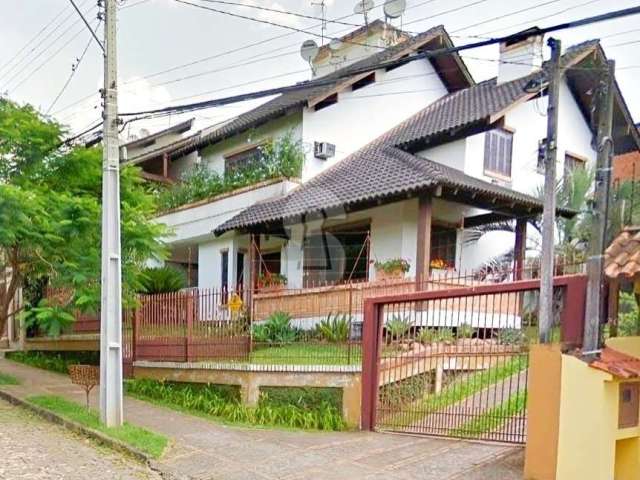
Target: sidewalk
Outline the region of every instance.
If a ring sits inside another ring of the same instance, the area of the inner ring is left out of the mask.
[[[518,480],[522,478],[522,449],[513,447],[411,436],[362,432],[307,432],[248,428],[227,426],[125,397],[125,414],[127,421],[171,437],[173,444],[160,462],[161,467],[178,478],[192,479],[239,480],[297,480],[366,479],[405,480],[413,479]],[[21,385],[0,387],[21,398],[41,394],[53,394],[62,396],[82,404],[84,400],[84,392],[71,384],[67,376],[41,370],[0,359],[0,371],[16,376],[22,381]],[[98,392],[93,392],[91,405],[96,406]]]

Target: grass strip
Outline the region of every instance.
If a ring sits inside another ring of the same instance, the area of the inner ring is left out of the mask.
[[[0,372],[0,385],[19,385],[20,381],[14,376],[4,373]]]
[[[160,458],[168,443],[167,437],[130,424],[126,422],[120,427],[107,427],[102,424],[96,411],[88,410],[79,404],[54,395],[44,395],[40,396],[31,396],[26,399],[30,403],[57,414],[68,420],[76,422],[84,426],[102,433],[150,455],[155,458]]]
[[[445,387],[440,393],[427,396],[422,405],[423,413],[430,413],[452,405],[480,392],[486,388],[496,384],[524,370],[528,367],[528,356],[522,355],[513,358],[499,365],[484,371],[480,371],[475,373],[470,376],[455,380]]]
[[[470,375],[461,376],[444,387],[439,393],[435,394],[425,391],[423,397],[409,404],[395,408],[393,413],[382,420],[386,426],[401,427],[413,424],[419,421],[429,414],[435,413],[475,395],[492,386],[524,371],[528,366],[528,355],[519,355],[488,369],[476,372]]]
[[[298,429],[343,431],[346,427],[341,411],[325,401],[311,409],[304,405],[284,405],[271,403],[267,400],[261,399],[257,407],[246,406],[236,400],[222,397],[216,390],[186,383],[181,384],[144,379],[126,381],[126,392],[130,396],[175,410],[192,414],[220,421],[224,423],[257,426],[271,426]]]
[[[298,344],[271,346],[262,346],[255,349],[251,354],[249,363],[261,364],[282,365],[292,364],[299,365],[360,365],[362,360],[361,353],[361,347],[353,344],[350,348],[343,345],[300,343]]]
[[[521,391],[516,394],[511,396],[501,404],[481,414],[475,418],[448,432],[454,436],[470,438],[477,438],[489,432],[493,432],[503,426],[507,421],[520,414],[526,409],[527,391]]]

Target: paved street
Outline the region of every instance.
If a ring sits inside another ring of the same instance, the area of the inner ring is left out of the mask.
[[[143,480],[160,479],[159,475],[138,463],[97,445],[60,427],[51,424],[0,399],[0,450],[2,457],[0,464],[0,480],[19,480],[23,479],[34,480],[44,479],[85,480],[114,480],[119,479]]]
[[[160,461],[160,467],[178,478],[206,480],[327,480],[348,478],[352,480],[432,480],[520,480],[522,476],[522,450],[517,447],[401,435],[360,432],[338,432],[324,433],[236,427],[223,425],[197,417],[154,406],[131,398],[125,398],[125,414],[128,421],[166,435],[173,441],[173,445]],[[44,393],[61,395],[81,403],[84,394],[71,384],[67,376],[43,371],[0,359],[0,371],[12,374],[22,380],[22,385],[1,387],[20,397]],[[97,400],[95,394],[92,399],[93,406]]]

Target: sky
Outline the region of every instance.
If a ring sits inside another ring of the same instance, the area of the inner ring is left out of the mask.
[[[321,18],[320,0],[227,0],[237,5],[207,0],[184,0],[192,3],[256,19],[260,22],[200,9],[176,0],[120,0],[118,15],[118,51],[119,111],[129,112],[203,100],[291,84],[311,78],[311,71],[299,54],[301,43],[309,38],[321,43],[321,21],[252,8],[258,6]],[[0,93],[20,103],[29,103],[68,126],[70,133],[77,133],[100,120],[101,109],[98,91],[102,82],[102,53],[68,0],[2,0],[3,14],[0,18]],[[457,45],[516,32],[534,25],[541,27],[639,5],[637,0],[409,0],[403,17],[391,22],[413,34],[443,24]],[[640,92],[636,79],[640,72],[640,19],[639,15],[557,33],[565,48],[588,39],[600,38],[608,58],[616,59],[617,79],[635,120],[640,122]],[[246,111],[262,101],[251,101],[223,107],[127,124],[122,136],[139,135],[141,129],[155,131],[195,116],[197,129],[207,127]],[[362,15],[353,13],[356,0],[324,0],[328,37],[340,36],[357,27],[331,22],[339,17],[341,22],[357,25],[365,23]],[[464,51],[463,57],[476,81],[494,77],[498,71],[498,46]],[[96,0],[75,0],[91,25],[96,26]],[[383,0],[375,0],[375,7],[368,13],[369,20],[382,17]],[[96,34],[103,38],[100,25]],[[293,31],[280,25],[304,31]]]

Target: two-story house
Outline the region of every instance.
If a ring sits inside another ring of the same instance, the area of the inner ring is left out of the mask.
[[[236,287],[266,271],[283,275],[289,288],[377,279],[374,262],[402,258],[409,263],[409,277],[426,278],[432,266],[466,271],[515,245],[517,262],[523,263],[526,221],[542,212],[542,204],[534,194],[543,181],[539,152],[545,138],[547,105],[545,71],[540,59],[542,37],[535,35],[515,44],[501,45],[498,77],[476,84],[458,54],[438,55],[391,68],[349,75],[353,71],[418,52],[452,46],[451,39],[441,25],[413,37],[377,22],[349,35],[339,49],[321,49],[314,72],[328,82],[281,95],[219,127],[180,140],[162,150],[167,170],[183,171],[195,164],[223,173],[256,156],[263,142],[289,133],[305,150],[300,178],[277,178],[169,211],[157,218],[175,229],[173,261],[197,270],[197,287]],[[592,96],[606,59],[597,40],[570,47],[563,53],[558,132],[558,174],[595,163]],[[614,137],[616,154],[639,149],[640,139],[619,90],[614,107]],[[465,243],[465,232],[481,225],[510,219],[516,221],[516,233],[491,234],[472,244]]]

